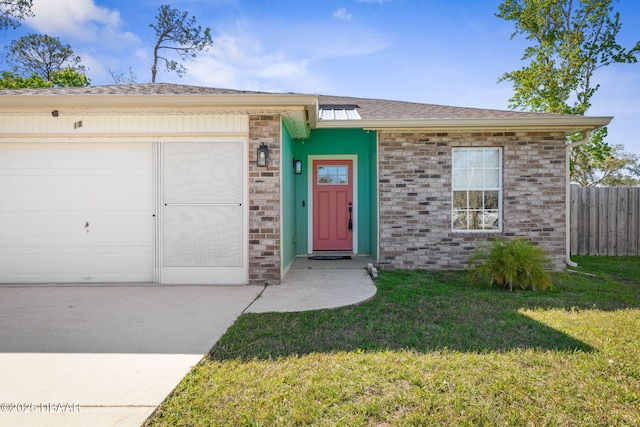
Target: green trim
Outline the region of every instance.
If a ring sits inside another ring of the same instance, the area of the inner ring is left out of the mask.
[[[296,254],[296,213],[295,209],[296,191],[296,183],[294,171],[292,164],[295,151],[295,145],[284,123],[282,123],[282,146],[281,189],[282,193],[281,202],[281,271],[283,271],[294,261]]]

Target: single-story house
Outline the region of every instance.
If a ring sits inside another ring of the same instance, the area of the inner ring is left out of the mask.
[[[612,117],[587,117],[467,108],[373,99],[287,93],[264,93],[169,84],[124,85],[0,91],[0,283],[41,282],[89,283],[118,282],[278,284],[296,257],[326,250],[370,255],[384,269],[463,269],[476,245],[495,237],[522,236],[548,249],[558,269],[566,267],[568,229],[566,203],[568,167],[565,136],[607,125]]]

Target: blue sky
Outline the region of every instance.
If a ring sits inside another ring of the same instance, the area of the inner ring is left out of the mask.
[[[507,109],[513,87],[507,82],[498,84],[497,79],[505,72],[521,68],[521,56],[527,44],[523,37],[510,38],[514,25],[495,17],[500,0],[324,0],[318,1],[248,0],[33,0],[35,16],[17,30],[9,30],[0,34],[2,46],[28,32],[47,34],[71,45],[87,67],[93,85],[110,84],[109,70],[126,73],[131,66],[138,82],[149,82],[153,37],[151,27],[160,5],[167,4],[196,16],[199,24],[211,28],[214,45],[208,52],[200,53],[196,62],[185,64],[189,71],[182,79],[173,74],[160,73],[156,81],[250,90],[309,93],[389,99],[469,107]],[[595,80],[602,85],[587,115],[616,116],[609,128],[609,144],[624,144],[625,150],[640,155],[640,137],[635,125],[640,119],[640,68],[639,64],[612,66],[599,70]],[[621,14],[623,26],[619,39],[623,46],[630,47],[640,39],[640,4],[635,0],[621,0],[615,7]]]

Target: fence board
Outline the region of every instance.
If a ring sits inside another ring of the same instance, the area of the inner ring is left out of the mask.
[[[630,188],[629,195],[629,213],[628,217],[629,231],[629,241],[628,246],[630,254],[640,254],[639,246],[640,234],[640,223],[637,219],[640,213],[640,191],[632,191]]]
[[[599,192],[595,191],[589,191],[589,205],[587,208],[589,212],[589,228],[598,229],[599,210],[598,212],[599,203],[598,200]],[[593,255],[597,255],[599,250],[599,232],[587,232],[589,244],[589,250],[584,254]]]
[[[640,187],[617,187],[583,188],[572,184],[570,196],[570,209],[571,255],[633,256],[640,256]]]
[[[570,248],[575,248],[578,253],[579,242],[578,237],[580,235],[578,227],[579,223],[578,215],[580,206],[579,199],[580,192],[578,191],[572,186],[570,193]]]
[[[607,226],[607,253],[615,257],[617,250],[616,251],[617,238],[616,240],[617,232],[617,208],[616,204],[618,191],[618,188],[612,187],[607,189],[608,195],[608,200],[607,207],[608,211]]]
[[[599,188],[594,191],[597,191],[599,200],[598,211],[598,219],[597,228],[589,232],[597,232],[599,235],[599,242],[597,254],[608,254],[608,231],[607,227],[608,221],[608,211],[607,207],[608,203],[608,194],[605,188]]]
[[[617,225],[616,230],[617,234],[616,245],[616,256],[628,256],[628,239],[627,241],[628,226],[627,217],[629,208],[628,205],[628,188],[622,187],[617,189]]]

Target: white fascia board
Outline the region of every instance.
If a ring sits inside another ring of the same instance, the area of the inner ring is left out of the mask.
[[[595,117],[576,116],[572,117],[552,117],[502,118],[489,119],[485,118],[451,119],[420,119],[398,120],[346,120],[318,121],[315,128],[361,128],[381,131],[386,130],[432,130],[436,131],[453,130],[468,131],[494,129],[537,129],[560,130],[570,133],[580,132],[585,130],[598,128],[609,124],[613,118],[609,116]]]
[[[128,109],[132,108],[150,110],[185,108],[221,108],[266,109],[317,109],[317,96],[311,95],[283,94],[266,94],[262,95],[250,94],[188,95],[104,95],[94,94],[92,95],[6,95],[0,96],[0,110],[32,110],[74,108],[97,109]]]

